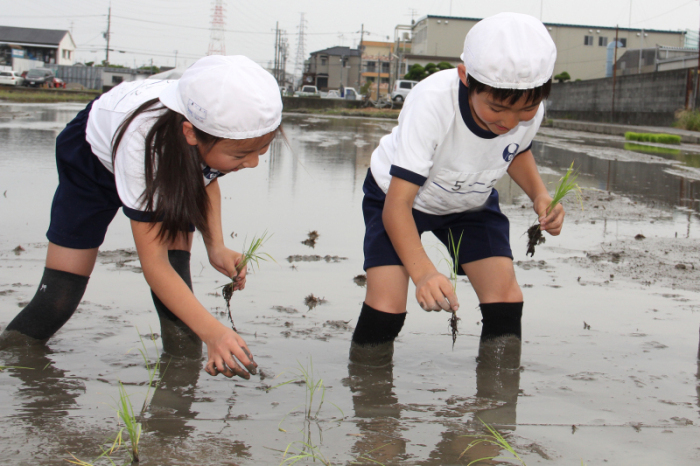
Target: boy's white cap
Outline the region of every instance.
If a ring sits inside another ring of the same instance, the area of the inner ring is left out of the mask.
[[[556,47],[544,24],[532,16],[506,12],[483,19],[474,25],[465,38],[463,53],[460,58],[464,61],[467,73],[480,82],[493,88],[514,89],[530,89],[541,86],[552,77],[556,58]]]
[[[212,55],[200,59],[187,69],[180,79],[169,84],[159,96],[160,101],[167,107],[185,116],[194,126],[210,135],[228,139],[245,139],[258,137],[269,133],[277,128],[281,123],[282,103],[280,89],[274,77],[260,66],[245,56],[230,56]]]

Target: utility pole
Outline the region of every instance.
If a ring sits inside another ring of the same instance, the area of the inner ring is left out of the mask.
[[[642,61],[643,57],[643,46],[644,30],[643,28],[641,29],[640,40],[639,63],[638,64],[638,74],[641,74]]]
[[[617,55],[618,41],[619,25],[617,25],[616,28],[615,44],[614,51],[613,70],[612,95],[611,118],[611,123],[614,123],[615,119],[615,97],[616,75],[616,67]]]
[[[105,59],[105,64],[106,66],[109,62],[109,53],[110,41],[111,19],[111,1],[108,10],[108,17],[107,30],[104,34],[103,32],[103,36],[106,40]]]
[[[361,77],[362,75],[362,60],[364,49],[363,43],[364,33],[364,24],[362,24],[361,27],[361,34],[360,41],[358,49],[359,53],[359,60],[358,83],[358,92],[360,87],[363,85]],[[699,45],[700,43],[700,38],[699,40]]]

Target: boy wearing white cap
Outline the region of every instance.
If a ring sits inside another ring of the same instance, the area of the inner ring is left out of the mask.
[[[439,72],[420,82],[408,96],[393,132],[382,138],[371,159],[371,166],[364,184],[363,210],[366,227],[364,246],[367,287],[366,297],[353,337],[350,354],[352,361],[362,362],[364,356],[382,353],[386,363],[393,353],[393,342],[405,321],[409,277],[415,285],[417,301],[425,311],[439,310],[458,311],[459,304],[449,279],[438,272],[423,249],[420,238],[422,232],[431,231],[447,246],[449,234],[462,243],[454,263],[460,264],[460,274],[466,274],[478,297],[483,318],[482,342],[513,335],[520,339],[523,296],[515,277],[509,240],[509,222],[500,211],[495,183],[507,172],[532,200],[542,229],[553,235],[559,235],[565,213],[561,205],[547,212],[551,198],[539,175],[530,147],[544,115],[543,99],[549,95],[556,54],[555,46],[544,25],[533,17],[512,13],[503,13],[482,20],[471,29],[465,40],[461,63],[456,69]]]
[[[0,337],[0,347],[33,340],[45,341],[63,326],[75,311],[82,297],[108,227],[120,207],[129,218],[140,262],[160,319],[164,350],[171,355],[201,357],[202,340],[208,345],[207,373],[248,378],[257,368],[243,339],[209,313],[193,295],[190,274],[190,254],[194,229],[201,231],[211,265],[218,271],[237,280],[236,290],[245,287],[245,269],[237,274],[236,267],[243,255],[224,246],[221,222],[221,203],[218,177],[245,168],[254,168],[280,130],[282,103],[278,86],[274,78],[260,66],[244,56],[210,56],[198,60],[176,81],[140,81],[121,84],[92,102],[72,120],[57,138],[56,153],[59,181],[51,209],[51,222],[47,235],[49,242],[44,274],[34,298],[8,325]],[[240,367],[237,359],[249,372]]]

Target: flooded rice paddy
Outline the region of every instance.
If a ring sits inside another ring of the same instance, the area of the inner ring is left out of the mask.
[[[287,447],[292,454],[306,443],[333,464],[378,464],[436,465],[461,464],[502,452],[486,444],[461,454],[483,432],[479,418],[497,428],[527,464],[586,465],[697,464],[700,460],[700,369],[697,358],[700,317],[699,186],[698,147],[682,146],[677,153],[626,147],[622,139],[544,128],[533,148],[545,182],[555,183],[572,161],[582,170],[578,182],[585,187],[583,209],[573,199],[566,202],[567,218],[562,235],[539,246],[533,258],[526,257],[526,229],[536,220],[527,198],[506,176],[498,186],[504,212],[509,216],[517,276],[525,296],[521,371],[484,371],[477,364],[480,313],[468,281],[459,281],[460,331],[453,349],[446,313],[424,313],[410,295],[406,324],[396,343],[393,367],[372,370],[347,365],[350,340],[363,298],[361,190],[373,147],[395,125],[393,121],[287,115],[283,124],[292,150],[277,142],[258,167],[222,178],[224,232],[229,246],[240,251],[245,240],[266,230],[273,235],[264,247],[277,262],[264,262],[231,301],[233,317],[261,369],[250,381],[208,376],[201,361],[170,361],[142,417],[141,463],[156,465],[235,465],[280,464]],[[0,461],[4,464],[65,464],[72,455],[92,463],[119,428],[114,410],[121,381],[138,412],[147,394],[148,373],[139,350],[144,339],[151,363],[159,356],[148,336],[160,331],[150,292],[142,276],[126,217],[120,212],[111,227],[79,310],[45,348],[0,351],[0,366],[21,366],[0,371]],[[57,181],[53,157],[54,137],[81,107],[76,105],[0,105],[0,328],[4,327],[33,295],[43,269],[50,204]],[[221,288],[226,279],[209,266],[201,240],[195,240],[192,259],[193,289],[203,304],[224,323],[227,319]],[[317,393],[311,402],[302,383],[279,384],[293,379],[302,367],[324,382],[325,394]],[[437,240],[428,233],[422,241],[437,264],[441,257]],[[122,465],[129,457],[123,449],[112,458]]]

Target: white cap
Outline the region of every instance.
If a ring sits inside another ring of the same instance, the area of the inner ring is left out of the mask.
[[[280,89],[274,77],[260,66],[245,56],[230,56],[212,55],[200,59],[185,71],[180,79],[169,84],[159,96],[160,101],[167,107],[185,116],[194,126],[210,135],[228,139],[245,139],[258,137],[270,133],[281,124],[282,104]]]
[[[529,15],[506,12],[483,19],[474,25],[465,38],[463,53],[460,58],[464,61],[467,73],[480,82],[493,88],[510,89],[530,89],[538,87],[547,82],[552,76],[556,59],[556,47],[549,33],[543,23]]]

